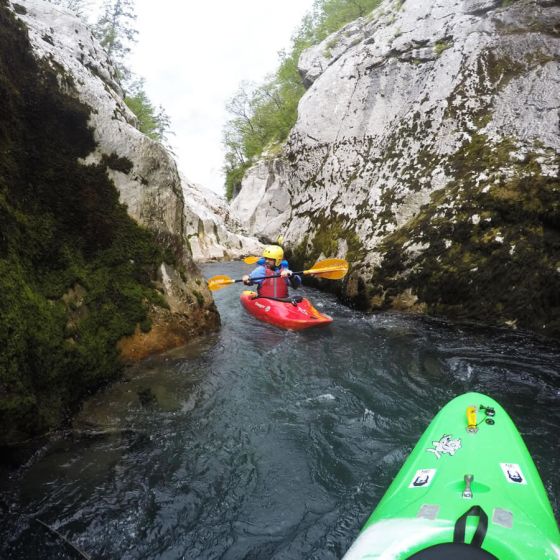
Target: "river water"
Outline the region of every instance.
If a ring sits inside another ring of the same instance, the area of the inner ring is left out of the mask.
[[[557,516],[560,510],[560,345],[519,332],[449,324],[445,322],[396,314],[365,315],[340,305],[333,296],[302,288],[318,308],[336,318],[331,326],[306,332],[286,332],[251,318],[239,306],[239,284],[214,293],[223,324],[220,332],[179,350],[149,360],[127,372],[127,381],[114,385],[87,403],[73,430],[53,437],[21,468],[3,473],[0,485],[0,558],[23,560],[81,558],[53,529],[94,559],[283,559],[340,559],[435,413],[454,396],[474,389],[497,399],[512,416],[535,460]],[[251,268],[241,264],[217,264],[204,267],[205,276],[225,273],[237,278]]]

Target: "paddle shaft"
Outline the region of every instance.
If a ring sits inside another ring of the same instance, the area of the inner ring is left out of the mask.
[[[315,274],[319,274],[327,272],[331,272],[340,268],[341,267],[331,267],[329,268],[324,268],[312,269],[294,272],[292,272],[292,276],[297,275]],[[251,281],[262,280],[269,278],[278,278],[283,276],[280,274],[273,274],[275,275],[266,276],[262,277],[250,278]],[[243,282],[243,278],[238,280],[234,280],[234,282]],[[290,278],[287,275],[286,278]]]
[[[251,282],[268,279],[273,278],[278,278],[283,277],[279,274],[274,274],[276,275],[272,275],[263,277],[249,278],[250,282]],[[303,274],[303,272],[295,272],[291,275],[293,276],[294,275]],[[235,283],[239,282],[243,282],[243,279],[238,279],[234,280]],[[286,276],[286,278],[290,278],[290,276]]]

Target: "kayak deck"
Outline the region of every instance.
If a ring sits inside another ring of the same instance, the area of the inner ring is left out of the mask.
[[[526,559],[560,559],[560,534],[544,487],[531,457],[518,431],[504,409],[493,399],[479,393],[468,393],[454,399],[439,412],[426,430],[344,558],[350,560],[380,558],[439,558],[437,549],[450,557],[462,558],[459,548],[470,549],[473,558]],[[482,540],[481,547],[468,546],[477,531]],[[462,536],[452,545],[457,529]]]
[[[316,310],[310,302],[305,298],[293,303],[291,301],[285,302],[257,296],[256,292],[246,290],[241,293],[240,300],[242,305],[251,315],[260,320],[282,328],[293,330],[301,330],[314,327],[326,325],[334,321],[331,317]]]

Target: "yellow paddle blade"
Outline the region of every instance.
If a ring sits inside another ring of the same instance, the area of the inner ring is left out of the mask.
[[[247,264],[254,264],[262,257],[251,256],[249,256],[245,258],[244,257],[243,262],[245,262]]]
[[[326,259],[315,263],[312,268],[304,271],[303,274],[312,274],[324,278],[336,280],[342,278],[347,274],[349,266],[348,262],[343,259]]]
[[[208,287],[211,291],[216,291],[225,287],[228,285],[235,283],[235,280],[226,275],[217,275],[212,277],[207,281]]]

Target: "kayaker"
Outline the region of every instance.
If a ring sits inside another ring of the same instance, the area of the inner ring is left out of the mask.
[[[296,289],[301,285],[302,281],[300,275],[294,275],[289,268],[288,261],[284,260],[284,253],[282,248],[275,245],[268,246],[263,250],[262,257],[257,263],[257,267],[248,275],[244,275],[242,278],[244,285],[257,285],[257,292],[259,297],[265,297],[283,299],[289,297],[289,286]],[[278,274],[280,274],[280,277],[271,277]],[[254,280],[257,278],[261,278],[260,280]],[[271,278],[262,278],[270,276]]]

